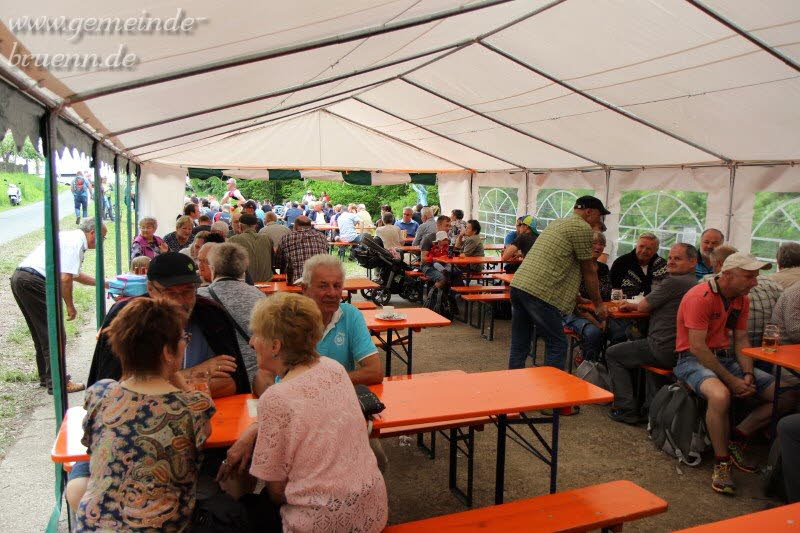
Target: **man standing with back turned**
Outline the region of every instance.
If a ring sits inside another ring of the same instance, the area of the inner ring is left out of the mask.
[[[524,368],[529,353],[534,327],[538,335],[544,338],[546,347],[545,365],[563,369],[568,343],[563,333],[562,316],[573,310],[582,278],[585,283],[599,320],[606,320],[607,311],[601,299],[595,263],[592,257],[592,226],[600,222],[603,215],[609,214],[600,200],[591,196],[582,196],[575,201],[573,216],[551,222],[538,238],[516,273],[511,285],[512,325],[509,368]]]

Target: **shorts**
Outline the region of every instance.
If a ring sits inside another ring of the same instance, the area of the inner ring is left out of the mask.
[[[690,386],[693,391],[702,396],[700,392],[700,387],[705,380],[718,377],[714,372],[701,364],[695,356],[691,355],[683,355],[678,360],[677,364],[673,370],[675,377]],[[757,393],[760,393],[774,382],[773,376],[755,367],[753,371]],[[739,378],[743,378],[744,374],[737,360],[732,357],[721,357],[717,359],[728,371]]]
[[[90,465],[89,461],[77,461],[73,466],[71,470],[68,475],[68,480],[71,480],[81,478],[90,477]]]

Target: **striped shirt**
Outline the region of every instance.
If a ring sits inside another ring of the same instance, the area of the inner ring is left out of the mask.
[[[538,238],[515,274],[511,286],[526,292],[552,305],[565,314],[569,313],[574,307],[582,276],[580,262],[592,259],[592,229],[578,214],[551,222]]]

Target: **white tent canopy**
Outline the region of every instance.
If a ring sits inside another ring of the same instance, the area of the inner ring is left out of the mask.
[[[436,172],[445,207],[461,205],[477,211],[481,184],[488,179],[519,189],[517,212],[536,209],[537,193],[547,182],[575,188],[581,183],[612,204],[625,188],[650,189],[658,185],[691,191],[713,189],[709,202],[726,227],[744,229],[753,223],[732,221],[733,206],[767,176],[776,177],[767,165],[791,165],[800,158],[800,2],[793,0],[479,0],[455,3],[443,0],[361,0],[235,3],[198,0],[189,6],[168,0],[142,10],[141,5],[93,0],[65,3],[45,0],[30,4],[12,3],[5,6],[0,33],[1,72],[54,106],[64,104],[67,115],[130,159],[179,172],[188,167],[256,169],[379,170],[390,172]],[[94,53],[102,57],[118,51],[121,44],[138,59],[134,68],[119,70],[27,69],[14,54]],[[87,28],[82,37],[69,40],[67,32],[35,32],[20,26],[21,17],[55,17],[64,12]],[[158,20],[163,26],[184,24],[190,31],[89,31],[88,18],[98,21]],[[619,169],[677,167],[665,173],[614,174]],[[717,166],[713,180],[697,185],[708,176],[682,167]],[[747,164],[761,169],[741,173],[733,189],[736,167]],[[782,179],[787,192],[800,191],[797,181]]]

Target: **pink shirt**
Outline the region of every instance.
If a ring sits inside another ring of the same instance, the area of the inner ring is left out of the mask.
[[[745,295],[737,297],[730,301],[726,310],[722,296],[714,290],[708,281],[691,288],[684,296],[678,309],[677,322],[676,352],[690,351],[688,329],[707,330],[706,345],[712,350],[729,348],[729,332],[734,329],[739,330],[746,330],[749,311],[749,298]]]
[[[352,384],[344,368],[332,359],[321,357],[318,363],[309,370],[295,378],[271,386],[261,395],[258,408],[259,430],[250,471],[253,476],[266,481],[286,481],[286,504],[280,507],[284,531],[346,531],[379,532],[385,527],[388,515],[388,505],[385,485],[374,455],[369,445],[365,421]]]

